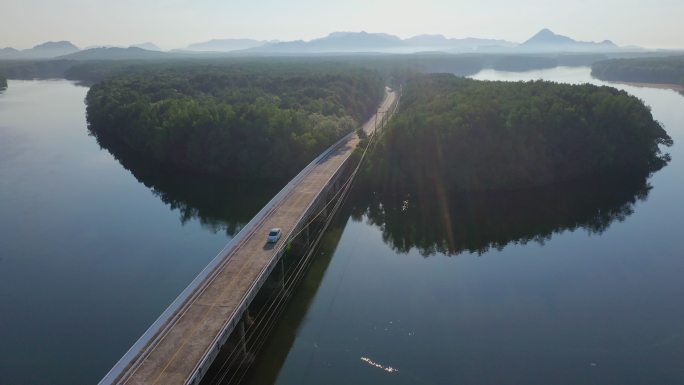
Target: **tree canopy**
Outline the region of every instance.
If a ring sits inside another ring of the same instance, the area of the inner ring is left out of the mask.
[[[423,75],[411,79],[404,89],[400,111],[391,121],[366,165],[366,171],[373,183],[403,191],[426,192],[518,189],[563,182],[612,171],[651,172],[663,166],[670,156],[661,153],[659,145],[670,145],[672,141],[660,124],[653,119],[650,109],[635,97],[613,88],[590,85],[569,85],[543,81],[523,82],[483,82],[446,75]]]
[[[352,130],[374,112],[384,92],[384,82],[377,73],[342,65],[324,64],[281,66],[265,63],[261,65],[241,65],[225,66],[189,65],[122,75],[96,84],[89,91],[86,99],[89,128],[103,145],[115,140],[155,162],[190,172],[236,178],[280,179],[292,176],[324,149]]]
[[[7,80],[4,76],[0,75],[0,91],[6,89],[7,87]]]
[[[603,80],[633,82],[673,84],[679,84],[684,86],[684,56],[670,56],[668,57],[646,58],[620,59],[607,60],[597,62],[592,65],[592,76]]]

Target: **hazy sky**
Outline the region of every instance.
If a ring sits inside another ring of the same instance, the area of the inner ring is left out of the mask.
[[[352,31],[385,32],[404,37],[425,33],[442,34],[451,37],[484,37],[523,41],[542,28],[548,27],[554,31],[581,40],[612,40],[620,45],[638,45],[654,48],[684,48],[684,0],[518,0],[514,1],[498,0],[350,0],[340,1],[318,0],[16,0],[2,0],[0,11],[0,47],[28,48],[46,40],[69,40],[81,47],[92,45],[125,45],[150,41],[165,49],[183,47],[190,43],[216,38],[239,37],[288,40],[322,37],[333,31]]]

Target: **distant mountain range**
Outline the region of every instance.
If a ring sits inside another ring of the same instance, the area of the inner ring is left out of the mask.
[[[34,46],[33,48],[23,50],[19,50],[9,47],[0,49],[0,59],[35,59],[52,58],[80,51],[78,47],[67,41],[58,41],[56,42],[48,42]]]
[[[551,53],[574,52],[613,52],[621,50],[639,51],[638,47],[621,48],[609,40],[598,42],[588,42],[578,41],[566,36],[556,34],[548,29],[543,29],[526,41],[520,44],[504,40],[473,38],[448,38],[442,35],[420,35],[405,39],[385,33],[351,32],[334,32],[325,37],[306,41],[300,40],[283,42],[248,39],[217,39],[191,44],[185,48],[164,52],[151,42],[132,45],[128,48],[112,47],[99,47],[81,50],[70,42],[64,41],[43,43],[27,50],[17,50],[13,48],[0,48],[0,59],[36,59],[59,58],[79,60],[136,59],[153,59],[172,56],[204,55],[210,57],[218,55],[280,55],[346,53],[363,53],[367,52],[388,53],[438,52],[457,53],[473,52],[486,53]]]
[[[608,39],[601,42],[587,42],[577,41],[566,36],[556,34],[548,29],[543,29],[528,40],[518,46],[518,50],[530,52],[547,52],[551,51],[574,52],[579,52],[614,51],[621,48]]]
[[[117,47],[101,47],[97,48],[92,48],[57,57],[60,59],[71,60],[132,60],[155,59],[159,59],[169,57],[168,53],[164,52],[148,50],[142,48],[134,47],[123,48]]]
[[[139,48],[147,50],[156,51],[161,51],[161,50],[158,46],[153,43],[149,42],[145,42],[145,43],[134,44],[129,47],[135,48]]]
[[[406,39],[401,39],[397,36],[381,33],[361,32],[338,32],[332,33],[325,37],[308,41],[296,41],[265,44],[245,51],[256,53],[330,53],[335,52],[340,53],[363,52],[408,53],[424,51],[469,52],[500,50],[514,47],[515,43],[500,40],[468,38],[464,39],[450,39],[440,35],[421,35]]]
[[[215,39],[204,42],[190,44],[187,48],[175,50],[173,51],[184,51],[207,52],[227,52],[247,49],[262,46],[270,42],[251,39],[234,39],[230,38],[228,39]]]
[[[493,39],[469,38],[458,39],[454,38],[447,38],[442,35],[420,35],[404,40],[410,46],[423,49],[438,50],[441,48],[446,48],[453,51],[480,51],[501,48],[511,48],[516,46],[516,43],[503,40]]]

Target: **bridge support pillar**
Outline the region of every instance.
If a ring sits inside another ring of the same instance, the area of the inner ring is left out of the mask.
[[[238,327],[240,338],[238,342],[240,346],[238,347],[244,356],[245,355],[247,354],[246,338],[245,319],[244,317],[243,320],[239,322],[239,327]]]
[[[281,258],[282,259],[278,262],[279,266],[277,269],[279,270],[278,277],[278,284],[280,289],[283,290],[285,289],[285,277],[286,273],[285,270],[285,265],[283,259]]]

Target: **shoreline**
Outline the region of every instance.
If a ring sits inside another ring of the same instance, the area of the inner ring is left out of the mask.
[[[610,83],[626,85],[644,88],[669,89],[678,92],[684,92],[684,85],[675,84],[667,83],[657,83],[639,82],[617,81],[607,81]]]

